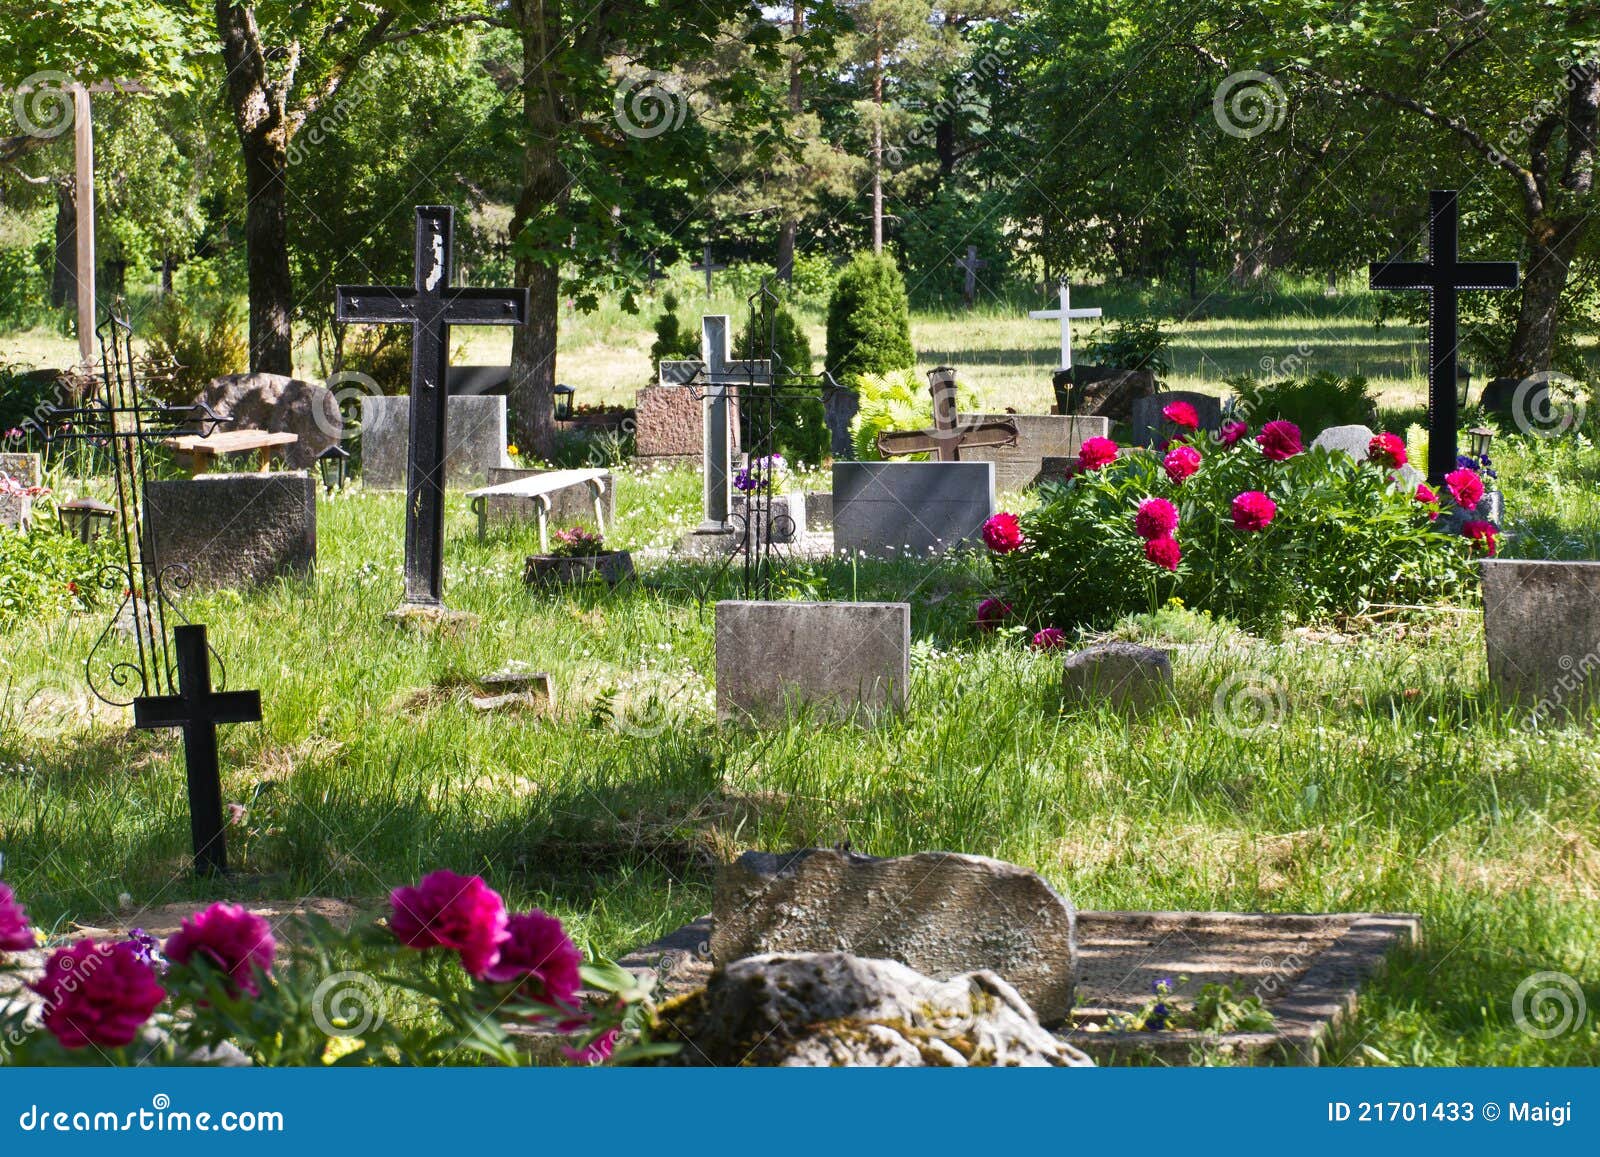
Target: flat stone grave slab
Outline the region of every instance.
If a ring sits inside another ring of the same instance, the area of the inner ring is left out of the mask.
[[[779,723],[795,710],[809,709],[824,718],[869,722],[903,706],[910,676],[910,607],[908,603],[722,601],[716,604],[715,645],[717,717],[721,721]]]
[[[836,462],[833,467],[833,522],[835,551],[878,557],[925,557],[976,542],[984,522],[995,512],[995,465],[989,462]]]
[[[1528,712],[1523,721],[1525,728],[1586,713],[1600,700],[1600,561],[1482,560],[1485,641],[1490,679],[1506,703],[1516,703]]]
[[[1071,1026],[1057,1034],[1102,1064],[1193,1064],[1201,1052],[1247,1064],[1315,1064],[1342,1058],[1321,1056],[1320,1046],[1329,1031],[1354,1014],[1361,985],[1381,975],[1391,952],[1420,943],[1420,921],[1416,916],[1351,913],[1321,915],[1208,912],[1079,911],[1077,932],[1080,965],[1076,979],[1077,1006]],[[1112,1012],[1132,1013],[1144,1006],[1157,979],[1188,977],[1177,990],[1179,1002],[1187,1007],[1206,983],[1229,984],[1236,994],[1257,995],[1277,1020],[1271,1032],[1206,1035],[1190,1031],[1118,1032],[1088,1027],[1103,1025]],[[664,999],[702,988],[712,971],[712,918],[708,915],[620,958],[622,966],[658,976],[658,995]]]
[[[448,398],[446,441],[445,486],[466,489],[486,484],[490,470],[513,467],[508,455],[506,397],[462,395]],[[407,396],[378,396],[361,398],[361,475],[364,487],[377,490],[402,490],[406,489],[411,399]]]
[[[1217,432],[1221,425],[1221,401],[1218,397],[1193,391],[1170,391],[1139,398],[1133,403],[1131,413],[1131,444],[1135,446],[1155,446],[1168,437],[1187,432],[1179,430],[1164,418],[1162,409],[1174,402],[1187,402],[1196,409],[1199,420],[1199,429],[1204,432]]]
[[[1015,422],[1018,432],[1018,442],[1012,447],[963,447],[960,453],[962,462],[992,462],[995,466],[995,488],[998,493],[1022,492],[1040,475],[1045,457],[1076,457],[1084,441],[1093,437],[1110,437],[1112,423],[1107,418],[1087,416],[1023,414],[1006,414],[960,415],[959,423],[1006,420]]]
[[[317,550],[316,483],[307,472],[202,475],[193,479],[149,482],[145,495],[145,532],[162,569],[177,564],[187,569],[189,581],[199,587],[249,587],[267,584],[279,579],[307,577],[314,571]]]

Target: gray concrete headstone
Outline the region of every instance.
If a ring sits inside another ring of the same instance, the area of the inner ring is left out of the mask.
[[[507,398],[500,396],[465,396],[448,398],[445,482],[449,488],[468,489],[486,484],[491,470],[513,467],[507,455]],[[407,482],[410,422],[410,398],[406,396],[379,396],[361,398],[361,453],[363,486],[377,490],[405,490]]]
[[[910,673],[910,609],[908,603],[720,601],[715,607],[715,651],[717,719],[779,723],[797,709],[808,709],[823,717],[870,723],[904,704]]]
[[[840,386],[825,387],[823,395],[825,417],[830,433],[830,454],[836,458],[847,458],[853,456],[853,442],[851,426],[859,410],[859,394],[854,390]]]
[[[1084,441],[1093,437],[1110,437],[1111,421],[1103,417],[1029,414],[992,414],[988,415],[961,415],[962,423],[992,420],[1011,420],[1018,428],[1018,442],[1012,447],[965,447],[960,451],[961,461],[994,462],[996,471],[995,484],[997,493],[1020,492],[1033,483],[1040,473],[1045,457],[1077,455]]]
[[[182,565],[196,587],[248,587],[270,583],[278,579],[310,576],[315,566],[317,544],[316,493],[318,483],[306,472],[204,474],[192,479],[149,482],[145,492],[146,539],[160,568]]]
[[[1341,451],[1357,461],[1366,461],[1369,445],[1375,433],[1366,425],[1354,424],[1330,427],[1319,433],[1311,443],[1311,449],[1321,448],[1330,452]]]
[[[283,448],[284,465],[292,469],[312,469],[319,455],[342,440],[345,430],[337,398],[323,385],[272,373],[231,374],[212,379],[196,399],[226,420],[219,430],[261,430],[273,433],[294,433],[300,440]]]
[[[1585,714],[1600,701],[1600,562],[1486,559],[1482,563],[1485,638],[1490,679],[1505,701],[1517,703],[1530,713],[1522,720],[1526,727]]]
[[[1073,906],[1033,871],[994,859],[944,851],[886,859],[824,849],[808,849],[781,855],[750,852],[718,873],[714,891],[711,954],[717,966],[764,953],[842,951],[865,957],[895,960],[938,980],[979,969],[992,970],[1018,990],[1046,1025],[1060,1020],[1071,1010],[1076,968],[1076,914]]]
[[[1135,446],[1154,446],[1180,432],[1164,419],[1162,411],[1169,404],[1179,401],[1188,402],[1197,410],[1201,432],[1217,432],[1221,425],[1221,401],[1217,397],[1193,391],[1170,391],[1138,398],[1132,403],[1131,414],[1132,437],[1130,442]]]
[[[995,465],[987,462],[836,462],[833,467],[833,513],[835,550],[877,557],[923,557],[944,552],[976,540],[983,524],[995,511]]]
[[[24,487],[36,487],[42,484],[43,475],[41,455],[32,453],[0,453],[0,475],[8,476]]]
[[[0,528],[18,531],[26,531],[30,529],[33,521],[33,498],[24,494],[0,494]]]

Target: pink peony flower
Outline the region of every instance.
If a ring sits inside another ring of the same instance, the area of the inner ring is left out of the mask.
[[[508,918],[507,926],[508,940],[501,946],[498,960],[484,973],[483,978],[494,983],[517,984],[520,992],[530,1000],[553,1005],[575,1006],[581,986],[579,970],[583,957],[565,931],[560,919],[537,909]]]
[[[1232,447],[1248,434],[1248,426],[1246,422],[1234,420],[1222,423],[1217,436],[1217,440],[1223,447]]]
[[[1145,556],[1150,563],[1169,571],[1176,572],[1182,557],[1182,552],[1175,538],[1168,536],[1151,539],[1145,543]]]
[[[1462,534],[1470,540],[1475,548],[1481,549],[1490,556],[1495,556],[1497,552],[1497,538],[1499,531],[1494,522],[1481,520],[1465,521],[1461,529]]]
[[[1034,634],[1031,645],[1038,650],[1054,650],[1065,646],[1067,641],[1065,632],[1059,628],[1053,627],[1047,627]]]
[[[1269,496],[1259,491],[1247,491],[1235,496],[1231,507],[1234,526],[1241,531],[1255,532],[1265,529],[1273,520],[1277,511],[1277,505]]]
[[[981,601],[976,610],[976,621],[979,629],[986,632],[996,630],[1012,611],[1012,605],[998,598],[990,597]]]
[[[1256,439],[1268,460],[1281,461],[1301,453],[1303,448],[1299,428],[1291,422],[1279,419],[1266,423]]]
[[[1484,487],[1481,479],[1476,471],[1463,467],[1444,475],[1444,484],[1455,505],[1464,510],[1475,510],[1484,496]]]
[[[1172,402],[1165,406],[1162,411],[1163,417],[1174,426],[1191,431],[1197,430],[1199,426],[1199,416],[1196,408],[1191,404],[1182,400]]]
[[[396,888],[391,894],[390,928],[399,941],[418,950],[442,946],[459,952],[464,969],[473,977],[482,977],[495,963],[507,936],[507,916],[501,897],[478,876],[463,877],[446,869],[430,873],[417,886]]]
[[[562,1046],[561,1052],[570,1060],[580,1064],[597,1065],[602,1063],[612,1055],[621,1031],[614,1028],[604,1033],[582,1049],[578,1049]]]
[[[35,939],[27,914],[9,887],[0,882],[0,953],[27,951],[35,947]]]
[[[1144,500],[1139,506],[1135,519],[1135,529],[1141,538],[1148,540],[1171,536],[1179,522],[1179,513],[1177,507],[1169,500],[1157,497]]]
[[[1388,433],[1378,433],[1368,443],[1367,460],[1396,471],[1408,463],[1408,455],[1404,441],[1396,435]]]
[[[43,976],[29,986],[44,1000],[43,1024],[66,1049],[93,1046],[117,1049],[132,1042],[166,995],[152,967],[138,956],[135,946],[127,941],[106,945],[85,938],[56,951],[47,960]]]
[[[236,995],[241,990],[253,996],[260,995],[256,971],[271,973],[276,945],[268,921],[235,904],[215,903],[201,912],[183,921],[179,930],[166,941],[163,954],[174,964],[187,965],[197,956],[227,975],[231,991]]]
[[[1170,481],[1178,485],[1197,472],[1201,463],[1201,455],[1196,448],[1186,445],[1181,445],[1169,452],[1163,459],[1163,467]]]
[[[1415,501],[1424,504],[1437,504],[1439,500],[1435,492],[1425,483],[1419,483],[1414,494]],[[1430,520],[1436,521],[1440,515],[1440,511],[1436,509],[1429,512]]]
[[[1112,439],[1101,437],[1094,437],[1084,441],[1081,445],[1077,463],[1081,469],[1088,470],[1100,469],[1115,460],[1118,454],[1117,444]]]
[[[1023,545],[1024,539],[1017,515],[1003,512],[991,516],[983,525],[981,532],[983,540],[990,550],[998,554],[1005,554],[1017,550]]]

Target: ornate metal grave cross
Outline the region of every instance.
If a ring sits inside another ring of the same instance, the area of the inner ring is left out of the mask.
[[[1421,290],[1429,292],[1429,481],[1436,483],[1455,468],[1457,452],[1458,399],[1457,394],[1458,291],[1464,289],[1513,289],[1520,283],[1517,262],[1462,262],[1458,255],[1459,223],[1457,190],[1430,191],[1429,260],[1424,262],[1389,261],[1371,263],[1369,273],[1370,288],[1389,290]]]
[[[174,629],[178,690],[176,694],[138,697],[133,702],[135,727],[142,729],[182,728],[192,834],[196,870],[205,874],[226,872],[226,850],[217,749],[217,725],[260,721],[263,717],[259,691],[212,691],[210,675],[210,654],[204,625],[181,625]]]
[[[977,246],[968,244],[964,259],[957,259],[956,266],[964,271],[963,288],[963,297],[965,305],[970,308],[975,304],[977,283],[977,272],[989,264],[977,257]]]
[[[703,246],[702,261],[698,264],[692,265],[691,270],[697,272],[704,271],[706,296],[711,298],[713,291],[713,273],[727,269],[726,263],[714,263],[712,259],[712,246],[708,243]]]
[[[1061,364],[1058,368],[1058,372],[1070,370],[1072,366],[1071,331],[1071,320],[1102,317],[1101,308],[1073,309],[1070,304],[1070,289],[1065,277],[1059,280],[1059,308],[1054,310],[1030,311],[1029,318],[1044,320],[1059,320],[1061,335]]]
[[[886,457],[897,457],[920,453],[933,453],[938,462],[959,462],[961,448],[1014,446],[1018,438],[1018,428],[1014,420],[1006,419],[979,420],[958,414],[956,371],[950,367],[938,367],[928,373],[933,403],[933,428],[923,431],[886,432],[876,437],[877,450]]]
[[[731,424],[732,411],[730,387],[771,385],[772,361],[751,359],[733,360],[728,315],[705,315],[702,320],[702,372],[703,438],[703,521],[694,534],[723,534],[731,531],[730,517],[732,470]]]
[[[443,551],[448,398],[446,383],[451,325],[524,325],[528,319],[530,291],[452,288],[453,238],[453,208],[448,206],[417,206],[413,286],[337,286],[335,320],[348,324],[406,324],[412,326],[412,365],[405,546],[405,605],[436,608],[443,605]]]

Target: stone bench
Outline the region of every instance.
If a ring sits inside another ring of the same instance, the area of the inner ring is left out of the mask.
[[[605,501],[609,490],[610,472],[600,469],[568,469],[550,471],[470,491],[467,495],[478,518],[479,540],[483,541],[487,535],[489,501],[493,499],[526,500],[533,503],[539,527],[541,552],[548,552],[548,529],[553,497],[561,491],[580,486],[586,486],[592,496],[598,531],[603,535],[605,531]]]

